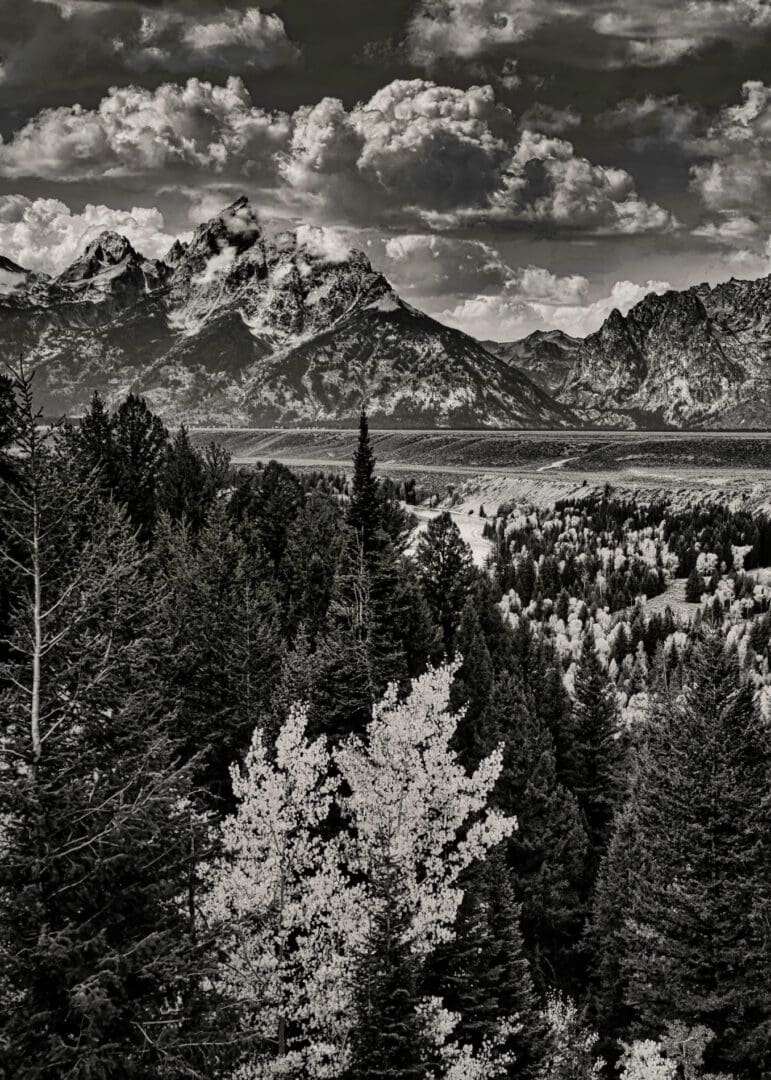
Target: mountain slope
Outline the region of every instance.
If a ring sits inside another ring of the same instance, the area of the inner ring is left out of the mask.
[[[615,309],[598,331],[585,339],[576,352],[559,397],[587,422],[647,426],[767,427],[771,421],[771,277],[753,281],[732,281],[710,288],[706,283],[681,292],[648,295],[624,317]]]
[[[550,331],[535,331],[523,339],[509,342],[484,341],[483,345],[494,355],[515,366],[551,396],[557,394],[570,371],[573,360],[582,343],[580,339],[568,335],[558,330]]]
[[[130,390],[144,394],[171,421],[242,425],[351,422],[365,404],[373,420],[398,426],[564,426],[576,419],[526,376],[486,350],[479,342],[426,316],[402,302],[362,253],[326,251],[322,234],[309,228],[267,236],[247,200],[241,199],[196,230],[189,244],[176,242],[163,260],[146,260],[123,236],[104,232],[56,279],[44,279],[0,262],[0,347],[5,355],[25,355],[38,368],[37,393],[47,411],[80,411],[95,388],[112,402]],[[9,289],[2,289],[2,273],[9,275]]]

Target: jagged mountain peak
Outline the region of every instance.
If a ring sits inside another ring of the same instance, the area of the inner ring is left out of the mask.
[[[173,266],[177,264],[185,254],[189,245],[178,238],[176,238],[162,260],[168,266]]]
[[[671,318],[688,319],[701,319],[706,315],[702,296],[697,286],[682,291],[668,290],[660,294],[650,293],[630,310],[624,321],[635,324],[644,324]]]
[[[627,324],[625,318],[619,309],[614,307],[609,314],[597,332],[600,335],[606,337],[618,332],[625,332]]]
[[[61,283],[70,283],[88,280],[127,261],[142,261],[142,257],[138,254],[125,236],[112,231],[106,230],[89,242],[84,251],[74,262],[61,273],[56,280]]]
[[[537,330],[523,338],[509,342],[484,342],[485,346],[495,355],[515,366],[549,394],[557,394],[568,373],[574,354],[581,344],[581,339],[573,337],[559,330]]]
[[[191,258],[216,254],[226,248],[232,248],[239,253],[251,247],[261,238],[262,234],[257,212],[246,196],[242,196],[213,217],[196,228],[192,239],[187,248],[186,255]]]
[[[521,341],[534,343],[549,343],[560,346],[571,346],[578,345],[581,339],[568,334],[558,329],[550,330],[535,330]]]

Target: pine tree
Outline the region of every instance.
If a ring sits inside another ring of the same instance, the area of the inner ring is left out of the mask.
[[[551,733],[554,744],[557,780],[564,786],[570,788],[572,781],[572,759],[574,738],[572,716],[572,704],[562,678],[562,668],[551,644],[546,640],[536,638],[530,628],[529,620],[520,619],[515,636],[515,660],[517,673],[535,704],[536,712]]]
[[[383,605],[382,580],[379,574],[380,558],[369,557],[360,536],[349,532],[337,568],[330,606],[329,629],[317,646],[315,657],[317,670],[311,697],[311,731],[322,731],[334,742],[353,732],[361,732],[371,717],[372,707],[390,681],[402,681],[406,676],[406,664],[398,637],[390,632],[389,610]]]
[[[372,550],[380,523],[380,503],[377,479],[375,477],[375,459],[370,439],[366,413],[362,411],[360,415],[358,444],[354,459],[354,471],[351,496],[348,512],[348,521],[359,537],[364,548],[367,553]]]
[[[350,1036],[350,1065],[346,1075],[349,1080],[423,1080],[433,1054],[417,1009],[419,1004],[418,985],[420,962],[411,949],[409,940],[410,918],[397,873],[386,865],[377,872],[373,888],[368,930],[356,964],[356,988],[354,998],[354,1021]]]
[[[628,810],[623,810],[617,817],[609,846],[600,866],[586,941],[590,959],[589,1012],[600,1036],[598,1048],[605,1060],[614,1065],[618,1057],[620,1043],[630,1030],[635,1015],[627,1000],[628,982],[623,967],[622,929],[626,916],[629,893],[635,870],[639,865],[639,855],[636,849],[633,822]]]
[[[165,627],[165,646],[159,666],[177,703],[173,724],[184,760],[195,760],[195,780],[218,801],[230,795],[229,769],[232,762],[242,757],[249,744],[256,719],[266,709],[279,673],[281,650],[276,624],[275,603],[265,565],[253,556],[223,509],[217,507],[196,536],[185,521],[176,525],[163,519],[157,531],[155,554],[160,592],[159,613]]]
[[[421,589],[416,567],[412,561],[401,558],[390,545],[378,559],[373,582],[375,603],[382,606],[382,623],[391,644],[382,648],[392,655],[398,654],[410,679],[422,675],[430,664],[438,664],[442,657],[442,641]],[[396,669],[389,678],[396,677]]]
[[[17,432],[17,428],[19,420],[18,409],[13,379],[8,375],[0,375],[0,453],[5,454],[12,445]]]
[[[168,444],[168,433],[161,420],[151,412],[143,398],[130,394],[118,409],[114,417],[113,435],[114,457],[110,468],[112,496],[125,506],[142,539],[148,539],[154,528],[157,510],[156,491]]]
[[[479,1053],[487,1040],[494,1040],[503,1022],[511,1021],[516,1027],[505,1041],[503,1049],[515,1057],[506,1075],[525,1078],[531,1076],[542,1051],[543,1033],[529,966],[525,956],[519,924],[519,912],[504,851],[499,849],[490,853],[486,861],[470,867],[463,879],[464,895],[457,915],[454,940],[440,947],[430,961],[431,974],[427,989],[441,996],[445,1007],[461,1016],[454,1036],[460,1044],[469,1044]]]
[[[737,659],[725,649],[718,634],[709,633],[693,653],[683,694],[659,697],[653,708],[639,754],[629,811],[636,856],[624,905],[624,919],[620,932],[623,976],[627,981],[626,997],[643,1033],[658,1034],[668,1020],[679,1019],[689,1026],[707,1025],[717,1038],[709,1052],[711,1067],[735,1069],[742,1075],[763,1076],[771,1067],[771,972],[768,929],[771,912],[771,802],[767,793],[771,768],[771,731],[754,704],[752,689],[743,678]]]
[[[81,462],[84,473],[97,472],[99,479],[99,486],[102,493],[107,496],[113,493],[116,482],[115,419],[106,407],[98,391],[94,391],[87,410],[77,424],[65,423],[63,432],[69,451]]]
[[[231,512],[237,521],[244,526],[247,532],[252,531],[263,552],[271,562],[275,575],[279,573],[300,511],[305,501],[303,490],[296,476],[284,465],[271,460],[256,476],[243,476],[231,502]]]
[[[584,638],[574,684],[574,701],[571,715],[570,784],[581,809],[589,844],[587,863],[587,893],[591,890],[601,859],[609,841],[614,812],[618,802],[620,775],[618,736],[618,711],[614,691],[599,661],[592,636],[587,633]]]
[[[457,637],[457,648],[462,660],[457,672],[453,689],[452,703],[454,708],[462,711],[456,736],[456,743],[460,758],[466,768],[474,768],[486,753],[494,748],[480,727],[481,717],[488,703],[493,685],[493,665],[480,625],[474,601],[470,599],[464,608]]]
[[[685,598],[687,602],[696,603],[700,603],[702,596],[705,591],[705,587],[702,574],[694,566],[691,570],[686,581],[685,594]]]
[[[419,538],[416,556],[423,591],[432,614],[442,632],[445,647],[449,655],[453,655],[460,618],[473,581],[473,564],[470,549],[463,540],[457,526],[448,512],[443,512],[429,522],[425,531]]]
[[[345,541],[342,512],[337,502],[320,493],[312,492],[307,497],[297,516],[289,537],[282,563],[282,572],[277,583],[279,594],[279,614],[282,618],[284,633],[291,638],[302,628],[314,643],[328,627],[328,617],[333,598],[337,571]]]
[[[499,742],[504,745],[503,769],[494,793],[494,803],[506,813],[517,816],[518,827],[508,843],[508,860],[513,872],[515,895],[522,908],[521,921],[525,944],[536,986],[541,992],[547,987],[576,988],[576,953],[580,938],[583,909],[581,887],[587,843],[575,797],[558,782],[553,741],[547,725],[539,716],[533,698],[515,675],[502,675],[496,681],[483,721],[486,737],[481,749],[488,751]]]
[[[371,718],[373,705],[385,684],[368,644],[353,626],[340,624],[331,630],[317,645],[312,657],[313,671],[309,697],[309,722],[312,735],[323,734],[335,744],[350,734],[362,732]]]
[[[158,480],[157,507],[159,513],[165,512],[173,521],[186,521],[194,532],[201,528],[214,498],[215,492],[211,485],[203,457],[191,444],[186,427],[182,425],[168,447]]]
[[[524,607],[528,606],[533,598],[536,582],[535,564],[532,557],[529,553],[517,563],[516,583],[515,587]]]

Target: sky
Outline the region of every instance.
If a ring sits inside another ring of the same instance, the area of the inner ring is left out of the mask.
[[[250,0],[0,0],[0,253],[32,270],[59,273],[101,229],[116,229],[148,257],[161,257],[171,242],[245,193],[269,227],[317,226],[332,251],[361,248],[407,302],[482,339],[512,340],[537,329],[559,329],[582,336],[596,329],[614,306],[625,311],[648,292],[771,273],[771,0],[317,0],[284,0],[257,6]]]

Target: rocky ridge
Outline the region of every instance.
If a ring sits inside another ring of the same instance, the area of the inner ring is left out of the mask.
[[[713,287],[703,283],[686,290],[647,295],[624,316],[615,309],[597,332],[580,341],[563,335],[532,335],[522,342],[506,345],[506,355],[590,426],[752,429],[771,427],[771,276],[752,281],[731,280]],[[549,371],[549,381],[544,381],[543,370]]]

